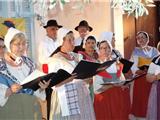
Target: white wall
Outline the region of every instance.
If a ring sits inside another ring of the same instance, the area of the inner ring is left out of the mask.
[[[110,6],[110,2],[104,2],[104,0],[102,0],[98,2],[95,2],[98,0],[91,0],[92,2],[86,5],[84,9],[82,10],[75,9],[77,10],[72,9],[73,3],[66,4],[64,7],[64,10],[60,10],[60,9],[58,6],[57,9],[50,11],[49,17],[46,19],[56,19],[58,22],[58,24],[63,25],[63,26],[72,30],[78,25],[80,21],[84,19],[88,21],[89,25],[93,27],[93,31],[90,33],[98,37],[101,32],[106,31],[112,31],[116,33],[116,39],[119,39],[116,41],[116,45],[118,49],[122,52],[123,52],[123,24],[121,11],[120,13],[119,10],[113,10]],[[43,39],[46,33],[45,34],[45,29],[41,26],[40,26],[38,21],[36,19],[35,22],[35,38],[36,46],[33,46],[37,48],[38,43]],[[75,30],[75,36],[77,36],[77,32]],[[37,59],[36,55],[35,58],[36,59]]]
[[[124,55],[124,41],[123,37],[124,39],[123,30],[123,20],[122,11],[121,11],[118,9],[112,9],[112,14],[113,18],[112,16],[113,31],[115,32],[116,44],[116,49],[117,49],[122,53],[120,54]]]

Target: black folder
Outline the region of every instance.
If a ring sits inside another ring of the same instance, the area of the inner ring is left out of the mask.
[[[51,81],[49,87],[55,86],[56,85],[60,83],[66,79],[72,76],[70,75],[72,74],[70,74],[66,71],[62,69],[58,70],[55,74],[54,72],[52,73],[46,74],[48,75],[41,76],[35,79],[34,79],[31,81],[27,83],[22,85],[23,89],[28,88],[29,88],[35,91],[41,87],[38,85],[41,80],[43,83],[43,80],[47,82],[48,81],[51,79]]]
[[[132,78],[127,80],[127,81],[124,82],[124,86],[125,85],[137,79],[145,76],[147,74],[145,73],[142,74],[133,76]]]
[[[119,60],[123,65],[123,69],[122,72],[125,73],[127,73],[131,68],[134,63],[135,62],[132,62],[126,59],[122,58]]]
[[[114,85],[115,84],[126,85],[137,79],[146,75],[146,73],[143,74],[139,75],[136,75],[129,79],[123,80],[119,80],[119,79],[111,81],[107,81],[100,85]]]
[[[23,88],[26,89],[24,88],[29,88],[35,91],[41,87],[38,85],[41,80],[43,83],[43,80],[47,81],[51,79],[51,81],[49,87],[52,87],[58,84],[72,76],[72,74],[75,74],[76,74],[76,77],[75,78],[79,79],[83,79],[91,77],[95,75],[104,69],[108,67],[113,64],[116,60],[113,60],[105,62],[103,64],[92,62],[90,62],[82,60],[82,62],[81,60],[71,74],[64,70],[63,69],[59,69],[56,73],[50,73],[46,75],[38,77],[39,78],[34,79],[31,81],[22,85]],[[98,68],[103,68],[99,70],[98,69]]]
[[[91,77],[104,70],[113,64],[116,60],[117,59],[112,59],[114,60],[107,61],[101,64],[102,63],[88,62],[90,61],[81,60],[72,73],[76,73],[77,77],[75,78],[79,79],[83,79]]]
[[[145,65],[138,67],[140,70],[148,70],[149,66],[150,65]]]

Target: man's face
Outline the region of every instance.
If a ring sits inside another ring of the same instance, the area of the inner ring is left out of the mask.
[[[55,39],[57,38],[57,33],[58,27],[54,26],[50,26],[46,28],[47,34],[50,38]]]
[[[84,38],[88,33],[88,28],[84,26],[80,26],[79,28],[78,26],[78,31],[81,38]]]

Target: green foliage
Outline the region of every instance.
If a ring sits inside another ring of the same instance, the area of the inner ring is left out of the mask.
[[[117,8],[117,7],[121,9],[122,9],[123,12],[128,14],[129,15],[133,15],[137,18],[140,16],[147,15],[149,14],[147,9],[146,6],[149,5],[153,5],[153,1],[151,0],[144,0],[144,2],[143,4],[141,0],[111,0],[112,4],[112,8]]]

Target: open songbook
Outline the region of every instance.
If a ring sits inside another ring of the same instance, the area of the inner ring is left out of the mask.
[[[134,63],[134,62],[128,60],[123,58],[122,57],[119,61],[123,64],[123,68],[122,72],[125,73],[127,73],[131,68]]]
[[[107,80],[102,84],[100,85],[112,85],[116,84],[121,85],[126,85],[135,80],[146,75],[146,72],[145,74],[137,75],[132,76],[132,78],[124,80],[117,79],[113,80]]]
[[[38,77],[46,75],[46,74],[42,72],[37,69],[35,70],[27,77],[22,81],[24,82],[19,83],[22,85],[27,83],[33,80],[34,79],[38,78]]]
[[[48,81],[51,79],[51,81],[49,87],[55,86],[56,85],[60,83],[66,79],[72,76],[70,75],[72,74],[70,74],[66,71],[62,69],[58,70],[56,73],[52,72],[54,73],[50,73],[46,75],[43,75],[45,74],[41,72],[37,70],[36,70],[24,80],[24,82],[20,84],[24,87],[22,88],[29,88],[36,91],[36,90],[40,88],[40,86],[38,85],[41,80],[43,83],[43,80],[47,82]]]
[[[77,78],[78,79],[83,79],[91,77],[95,75],[109,67],[115,62],[116,62],[116,59],[112,59],[114,60],[107,61],[101,64],[102,63],[88,62],[90,61],[81,60],[79,63],[73,71],[72,73],[76,73],[77,75],[76,79]]]
[[[149,66],[150,65],[145,65],[138,67],[140,70],[148,70]]]
[[[100,63],[90,62],[82,60],[83,61],[80,61],[78,65],[76,67],[70,75],[67,71],[66,71],[62,69],[60,69],[56,72],[51,73],[47,74],[47,75],[42,72],[41,72],[37,70],[36,70],[29,75],[21,84],[23,87],[24,88],[29,88],[35,90],[39,89],[39,85],[38,85],[40,81],[47,81],[51,79],[51,81],[49,87],[55,86],[56,85],[67,79],[73,75],[72,74],[74,74],[76,74],[76,79],[83,79],[91,77],[104,70],[114,63],[117,60],[113,60],[105,62],[101,64]]]

